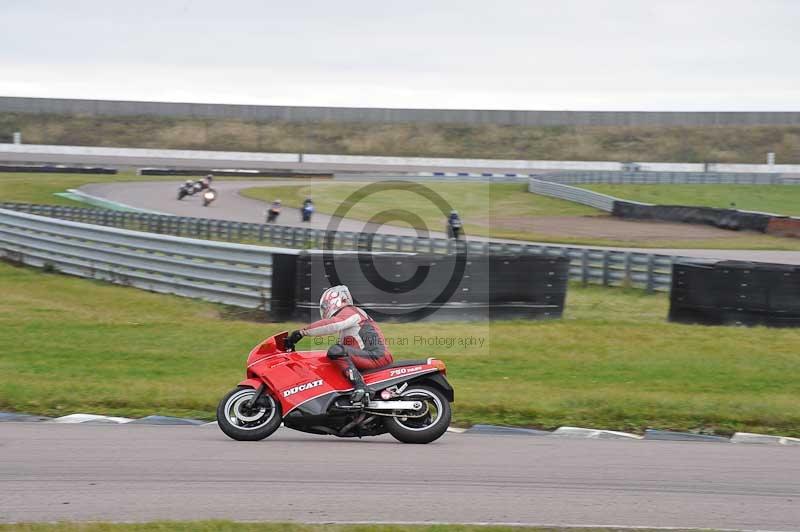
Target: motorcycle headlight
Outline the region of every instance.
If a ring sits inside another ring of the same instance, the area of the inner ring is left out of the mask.
[[[204,194],[204,198],[208,200],[212,200],[215,198],[215,194],[212,192],[205,192]]]

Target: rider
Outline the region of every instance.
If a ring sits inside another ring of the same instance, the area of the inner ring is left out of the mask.
[[[449,237],[450,236],[455,239],[459,239],[459,233],[462,227],[462,223],[458,214],[457,210],[451,210],[450,214],[447,221]]]
[[[342,360],[345,367],[345,375],[355,387],[350,399],[354,405],[364,406],[370,401],[366,385],[358,370],[379,368],[390,364],[394,361],[387,347],[383,334],[375,321],[365,311],[353,305],[353,300],[348,288],[344,284],[326,289],[320,299],[320,314],[322,319],[312,323],[302,329],[293,331],[288,337],[286,345],[289,350],[305,336],[320,336],[340,333],[339,342],[328,349],[327,357],[334,360]]]
[[[312,214],[314,210],[314,205],[312,199],[308,196],[303,202],[301,210],[301,217],[304,222],[310,221]]]

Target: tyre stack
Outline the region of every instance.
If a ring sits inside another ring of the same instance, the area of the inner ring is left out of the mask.
[[[463,256],[451,255],[377,253],[342,253],[327,255],[317,252],[303,252],[297,258],[295,289],[296,309],[295,318],[302,321],[318,319],[318,299],[325,288],[338,284],[347,284],[358,305],[379,321],[417,321],[421,319],[442,320],[533,319],[557,318],[562,316],[568,281],[569,260],[563,257],[522,256],[487,254]]]
[[[675,322],[714,325],[764,325],[776,327],[800,327],[800,266],[739,261],[689,261],[676,263],[673,267],[669,319]]]

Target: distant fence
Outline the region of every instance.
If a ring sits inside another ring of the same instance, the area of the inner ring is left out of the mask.
[[[785,177],[778,173],[713,172],[673,172],[657,171],[635,172],[600,171],[568,171],[570,172],[541,174],[534,176],[539,180],[571,185],[582,184],[748,184],[796,184],[800,185],[800,179]]]
[[[666,291],[670,288],[672,263],[677,257],[666,255],[569,246],[521,243],[504,243],[475,240],[456,242],[448,239],[319,230],[304,228],[176,216],[52,205],[42,205],[19,203],[0,203],[0,209],[22,212],[48,217],[132,230],[200,239],[268,244],[275,247],[302,249],[321,249],[326,246],[339,250],[366,250],[388,252],[408,252],[452,255],[458,250],[457,246],[465,246],[468,253],[485,254],[533,255],[563,257],[570,259],[569,275],[572,280],[609,286],[629,286],[643,288],[649,291]]]
[[[800,125],[800,112],[647,112],[625,111],[542,111],[413,109],[242,105],[195,103],[126,101],[12,97],[0,97],[0,112],[75,114],[95,116],[134,116],[138,115],[251,120],[274,120],[296,122],[332,121],[370,123],[436,123],[493,124],[535,126],[708,126],[731,125]]]

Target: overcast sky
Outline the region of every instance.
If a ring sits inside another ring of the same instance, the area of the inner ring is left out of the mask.
[[[283,105],[504,109],[671,110],[800,110],[800,0],[423,0],[209,1],[205,0],[0,0],[0,95]]]

